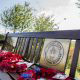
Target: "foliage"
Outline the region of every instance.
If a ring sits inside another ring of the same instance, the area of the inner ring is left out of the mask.
[[[22,32],[25,28],[28,28],[28,30],[31,26],[31,24],[33,20],[32,21],[33,17],[32,14],[32,10],[27,2],[26,1],[24,5],[22,5],[18,4],[11,8],[4,11],[1,16],[2,25],[6,27],[14,30],[14,33],[17,29],[18,30]]]
[[[4,40],[5,36],[4,38],[4,35],[0,34],[0,40]]]
[[[43,14],[40,16],[35,17],[37,16],[35,16],[32,9],[29,4],[30,3],[25,2],[25,4],[21,5],[22,4],[17,4],[11,8],[4,11],[3,12],[1,16],[1,22],[4,27],[5,25],[5,29],[6,28],[12,29],[15,33],[17,31],[22,32],[27,31],[25,32],[33,31],[37,31],[35,32],[40,31],[38,32],[43,31],[52,31],[54,28],[55,23],[54,25],[54,18],[53,20],[51,16],[47,16],[47,17]]]
[[[48,16],[46,17],[43,13],[42,15],[37,18],[36,16],[35,20],[34,29],[36,31],[41,31],[39,32],[44,31],[52,31],[54,26],[54,19],[51,19],[53,18]]]
[[[78,0],[77,4],[76,2],[78,8],[80,8],[80,0]]]
[[[67,68],[70,69],[71,63],[71,56],[68,56],[67,63]]]
[[[0,35],[0,40],[4,40],[5,38],[5,36],[1,34]],[[2,45],[3,44],[0,44],[0,49]]]
[[[78,64],[77,67],[77,71],[80,72],[80,64]]]

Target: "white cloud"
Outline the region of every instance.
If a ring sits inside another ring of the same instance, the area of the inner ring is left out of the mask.
[[[47,15],[54,15],[56,22],[57,24],[58,22],[58,25],[61,30],[64,29],[80,29],[80,19],[79,10],[75,4],[76,2],[76,0],[70,0],[70,2],[68,2],[68,3],[65,7],[64,5],[62,6],[58,5],[60,6],[56,6],[54,9],[54,4],[52,8],[52,5],[50,10],[50,5],[48,9],[48,6],[44,6],[47,7],[44,11],[42,9],[42,13],[40,10],[39,14],[44,13]],[[63,19],[66,18],[66,20]],[[51,1],[52,0],[50,0],[50,1]],[[65,1],[66,1],[67,0],[65,0]],[[48,2],[47,1],[47,3],[48,3]],[[61,4],[62,4],[62,3],[61,2]]]

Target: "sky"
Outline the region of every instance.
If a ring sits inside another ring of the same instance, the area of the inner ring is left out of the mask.
[[[0,0],[0,13],[1,13],[6,9],[11,7],[18,3],[23,4],[24,2],[25,1],[29,2],[31,7],[37,10],[36,14],[38,15],[42,15],[40,14],[45,13],[46,16],[50,15],[54,15],[53,16],[55,19],[55,23],[57,23],[60,30],[69,30],[76,29],[80,29],[80,9],[77,8],[77,5],[74,4],[78,1],[77,0]],[[5,32],[3,27],[0,25],[0,32],[4,32],[3,33]]]

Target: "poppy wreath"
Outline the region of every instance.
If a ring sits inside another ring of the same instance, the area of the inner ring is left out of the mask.
[[[74,80],[72,78],[65,75],[64,73],[54,69],[48,68],[44,68],[40,66],[38,66],[36,64],[32,65],[30,68],[29,67],[27,71],[23,73],[19,76],[18,80]]]
[[[6,72],[19,72],[20,73],[25,71],[27,67],[27,65],[23,63],[24,64],[18,64],[18,62],[24,62],[21,55],[19,55],[19,54],[7,51],[5,51],[1,50],[0,53],[0,70]]]

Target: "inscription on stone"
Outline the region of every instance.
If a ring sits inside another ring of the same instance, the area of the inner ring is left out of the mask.
[[[54,66],[60,63],[64,55],[64,49],[62,44],[58,41],[50,41],[52,42],[48,43],[44,50],[44,52],[45,62],[49,64],[50,65],[54,65]]]

